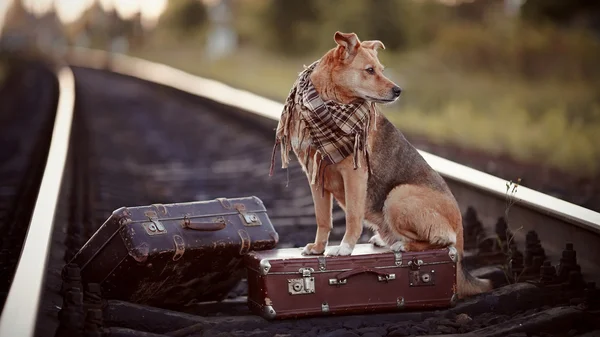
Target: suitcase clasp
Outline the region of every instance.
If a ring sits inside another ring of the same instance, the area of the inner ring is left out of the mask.
[[[167,233],[167,231],[163,224],[156,218],[152,217],[149,217],[149,222],[144,222],[142,225],[148,235],[152,235],[165,234]]]
[[[244,204],[235,204],[234,207],[238,212],[244,221],[244,225],[247,226],[259,226],[262,224],[259,218],[256,214],[252,213],[248,213],[246,212],[246,208]]]
[[[395,265],[398,266],[402,265],[402,253],[400,252],[394,252],[395,261]]]
[[[299,271],[302,275],[302,278],[288,279],[288,291],[290,295],[294,295],[307,294],[315,293],[315,288],[314,277],[311,276],[311,273],[315,270],[312,268],[300,268]]]
[[[413,258],[412,260],[407,263],[411,270],[419,270],[421,265],[425,264],[424,263],[423,261],[419,259]]]

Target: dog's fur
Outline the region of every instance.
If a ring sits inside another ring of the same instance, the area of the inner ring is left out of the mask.
[[[372,174],[368,173],[367,164],[354,170],[351,156],[336,164],[328,165],[324,171],[323,192],[310,183],[316,215],[317,229],[315,241],[306,245],[302,254],[350,255],[362,233],[363,221],[376,232],[369,242],[379,246],[385,246],[397,251],[412,251],[448,247],[457,252],[457,293],[460,298],[487,291],[493,288],[490,281],[475,278],[460,266],[463,253],[463,230],[460,210],[455,199],[442,177],[431,168],[397,128],[392,125],[381,113],[375,111],[376,118],[369,128],[368,150]],[[338,45],[325,54],[311,75],[311,81],[323,100],[332,100],[346,104],[361,99],[378,103],[389,103],[395,101],[400,94],[398,86],[382,74],[383,68],[377,57],[377,49],[385,49],[383,43],[377,40],[360,42],[356,34],[336,32],[333,38]],[[346,213],[346,230],[340,246],[327,246],[332,225],[332,195]],[[304,165],[307,156],[314,158],[315,149],[299,141],[299,136],[296,132],[300,117],[294,114],[291,121],[291,140],[292,148],[307,175],[309,170]],[[364,163],[364,155],[359,159]]]

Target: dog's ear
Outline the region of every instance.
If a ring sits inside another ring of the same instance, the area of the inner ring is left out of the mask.
[[[384,45],[381,41],[377,40],[368,40],[370,41],[365,41],[361,42],[361,46],[368,49],[371,49],[377,53],[378,49],[386,50]]]
[[[338,44],[340,52],[342,59],[346,59],[356,54],[360,45],[360,41],[355,33],[344,33],[337,31],[334,35],[334,41]]]

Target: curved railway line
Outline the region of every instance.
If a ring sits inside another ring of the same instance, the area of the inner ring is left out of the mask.
[[[0,229],[3,233],[0,249],[0,300],[3,305],[10,286],[11,273],[16,267],[32,213],[44,169],[43,165],[48,152],[48,146],[52,133],[53,118],[56,111],[58,92],[58,83],[54,74],[44,65],[39,63],[29,64],[15,63],[13,70],[0,90],[1,103],[0,108],[0,122],[2,133],[0,137],[0,171]]]
[[[111,213],[118,207],[255,195],[263,201],[280,238],[279,247],[300,247],[314,238],[314,209],[306,179],[297,164],[268,177],[274,129],[282,107],[279,103],[147,61],[85,50],[71,53],[68,66],[58,67],[54,82],[42,68],[30,71],[47,79],[23,91],[43,94],[24,109],[38,129],[21,125],[37,137],[26,137],[30,152],[23,152],[19,167],[38,167],[35,173],[17,169],[22,175],[7,196],[0,196],[2,205],[21,205],[21,211],[1,226],[11,242],[2,252],[1,266],[6,275],[14,275],[0,319],[0,337],[54,336],[58,327],[66,337],[69,328],[86,326],[89,336],[363,336],[385,336],[457,334],[493,336],[519,335],[552,336],[584,336],[600,329],[594,315],[600,313],[600,294],[594,282],[600,282],[600,214],[520,186],[515,195],[517,201],[506,214],[506,181],[424,152],[425,159],[446,178],[463,211],[468,255],[465,262],[475,273],[493,278],[498,288],[491,293],[463,301],[448,310],[346,316],[270,322],[250,314],[245,303],[246,286],[243,281],[225,302],[196,304],[170,311],[94,297],[94,289],[85,287],[84,301],[101,309],[100,318],[66,307],[81,304],[82,295],[72,292],[64,296],[61,289],[77,282],[76,269],[61,275],[62,268]],[[331,241],[342,239],[344,213],[336,207]],[[370,234],[366,229],[361,242],[366,242]],[[51,137],[50,149],[42,146]]]

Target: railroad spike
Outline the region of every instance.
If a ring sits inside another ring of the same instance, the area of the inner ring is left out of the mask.
[[[466,211],[465,215],[463,216],[464,236],[464,249],[467,250],[475,249],[480,241],[485,237],[485,233],[482,224],[478,218],[477,211],[471,206],[469,206]]]
[[[542,246],[538,236],[535,231],[531,230],[526,235],[525,260],[525,267],[534,267],[534,273],[537,267],[534,262],[535,257],[540,257],[543,261],[546,257],[545,252]]]
[[[544,285],[548,285],[552,284],[556,282],[556,269],[551,263],[551,261],[547,260],[545,260],[540,269],[540,284]]]
[[[565,249],[562,254],[559,265],[557,269],[557,277],[559,281],[563,283],[569,281],[569,275],[571,271],[580,271],[580,267],[577,263],[576,255],[576,251],[575,251],[572,243],[567,243]]]
[[[86,314],[85,318],[84,329],[84,337],[102,337],[103,333],[103,314],[101,309],[90,309]]]
[[[61,288],[61,294],[64,296],[69,290],[73,288],[77,288],[81,289],[83,288],[81,276],[79,267],[75,264],[67,264],[63,269],[61,273],[62,280],[63,282]]]
[[[100,284],[96,283],[88,283],[86,286],[86,290],[84,293],[84,305],[87,310],[102,309],[102,301],[101,288]]]
[[[75,287],[68,290],[63,297],[63,305],[58,314],[59,325],[55,333],[55,337],[70,337],[81,336],[83,332],[84,313],[83,306],[83,295],[80,288]]]
[[[523,255],[520,251],[515,248],[511,252],[511,256],[510,258],[508,267],[510,272],[510,276],[512,277],[514,282],[519,282],[520,277],[524,269],[523,259]]]

